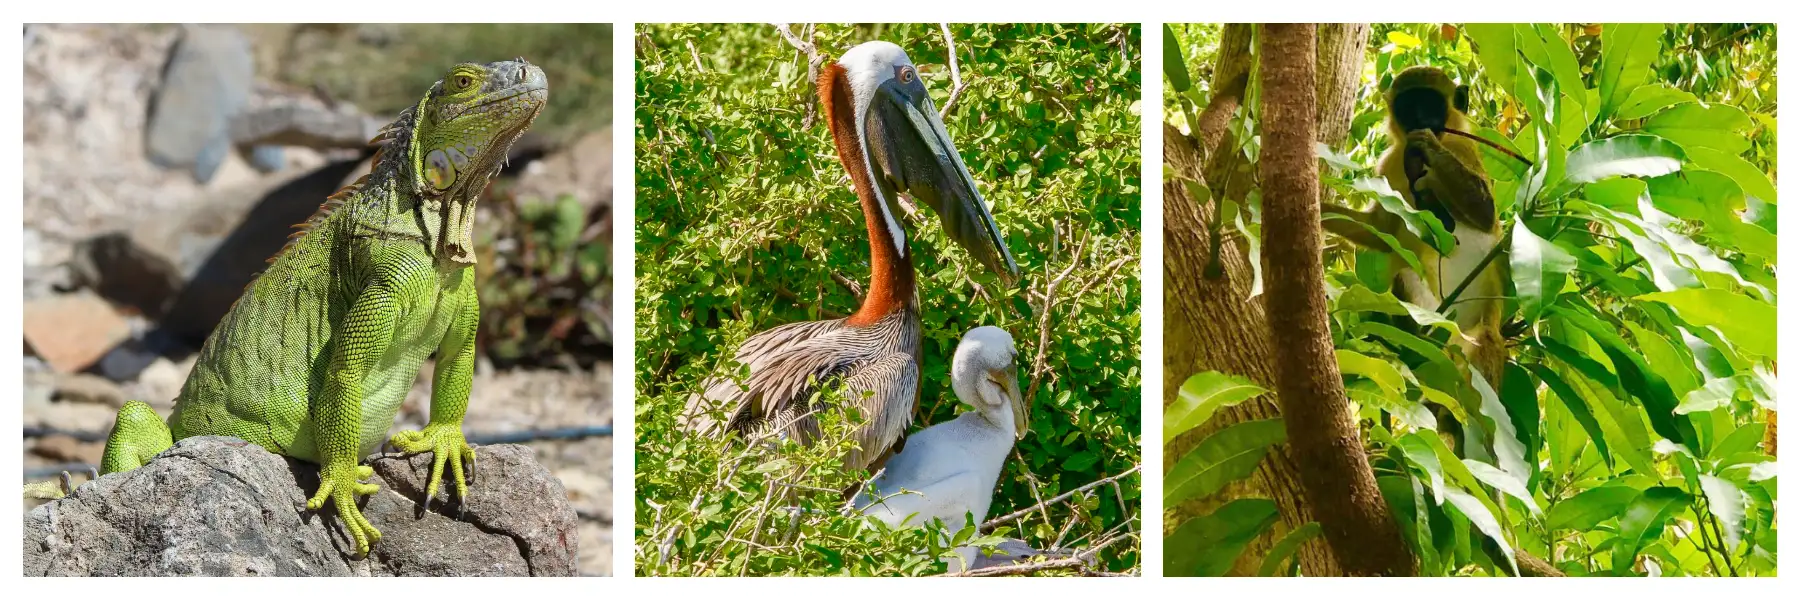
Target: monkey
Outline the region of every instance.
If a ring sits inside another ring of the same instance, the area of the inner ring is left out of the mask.
[[[1327,203],[1322,210],[1352,219],[1325,219],[1325,228],[1365,248],[1390,252],[1388,243],[1366,229],[1365,225],[1398,240],[1400,246],[1418,256],[1420,271],[1404,265],[1394,275],[1391,287],[1397,298],[1434,311],[1502,240],[1496,207],[1475,140],[1449,131],[1470,132],[1468,86],[1456,84],[1443,70],[1428,66],[1413,66],[1398,74],[1385,92],[1386,127],[1391,146],[1378,158],[1377,171],[1413,209],[1431,212],[1455,239],[1455,248],[1442,255],[1432,245],[1406,230],[1399,216],[1377,207],[1366,213]],[[1493,258],[1445,311],[1446,317],[1456,322],[1464,335],[1452,340],[1470,365],[1497,394],[1508,357],[1502,332],[1507,257],[1503,254]],[[1449,421],[1442,406],[1432,408],[1459,457],[1469,450],[1461,422]]]
[[[1416,65],[1397,74],[1386,93],[1388,135],[1393,144],[1378,160],[1377,171],[1413,208],[1432,212],[1456,240],[1455,248],[1442,256],[1428,244],[1405,242],[1418,258],[1423,272],[1402,268],[1396,276],[1396,295],[1416,305],[1435,310],[1479,265],[1483,269],[1447,310],[1446,316],[1457,323],[1465,336],[1456,340],[1471,364],[1497,392],[1507,358],[1501,333],[1506,257],[1498,256],[1483,267],[1482,261],[1502,239],[1495,202],[1475,141],[1445,131],[1469,132],[1473,126],[1468,117],[1469,88],[1456,83],[1440,68]]]

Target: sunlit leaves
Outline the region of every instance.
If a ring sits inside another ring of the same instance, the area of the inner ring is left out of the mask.
[[[1509,255],[1511,262],[1510,271],[1519,301],[1521,317],[1529,322],[1537,319],[1562,290],[1568,275],[1578,265],[1575,258],[1552,242],[1538,236],[1529,229],[1522,220],[1516,220],[1512,230],[1512,243]]]
[[[1660,38],[1664,28],[1663,24],[1634,23],[1630,24],[1606,24],[1603,29],[1601,62],[1598,67],[1599,79],[1599,91],[1603,116],[1614,113],[1638,86],[1646,82],[1651,74],[1650,68],[1661,48]]]
[[[1648,294],[1638,297],[1639,300],[1663,303],[1674,309],[1683,320],[1693,325],[1716,328],[1740,351],[1755,355],[1775,358],[1777,348],[1775,331],[1776,313],[1775,306],[1759,300],[1724,290],[1695,288]]]
[[[1285,428],[1280,418],[1234,424],[1209,435],[1172,467],[1165,478],[1164,502],[1168,505],[1174,505],[1190,498],[1204,498],[1216,493],[1226,485],[1250,475],[1272,446],[1285,442]]]
[[[1635,564],[1639,551],[1662,535],[1663,528],[1674,515],[1687,506],[1691,496],[1676,488],[1659,486],[1646,490],[1629,504],[1624,515],[1620,518],[1618,538],[1613,547],[1613,574],[1628,574]]]
[[[1263,394],[1269,391],[1244,378],[1232,376],[1214,371],[1206,371],[1190,377],[1181,387],[1176,402],[1165,408],[1163,440],[1165,444],[1179,435],[1204,423],[1219,409],[1235,405]]]
[[[1566,181],[1571,184],[1586,184],[1618,176],[1653,177],[1678,171],[1686,157],[1680,146],[1659,137],[1650,135],[1624,135],[1585,143],[1569,153],[1566,171]]]

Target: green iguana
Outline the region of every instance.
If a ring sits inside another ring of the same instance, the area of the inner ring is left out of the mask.
[[[136,469],[184,437],[214,435],[239,437],[279,454],[320,464],[320,487],[305,505],[314,511],[331,502],[361,555],[381,536],[356,506],[357,496],[376,493],[372,469],[359,461],[380,447],[424,360],[437,351],[429,423],[422,431],[397,432],[390,442],[404,453],[436,453],[426,489],[428,504],[448,463],[458,498],[467,496],[463,461],[476,458],[461,429],[471,390],[478,316],[472,236],[474,203],[548,99],[544,71],[520,58],[509,61],[457,65],[371,142],[379,147],[370,173],[327,199],[251,284],[206,341],[166,424],[148,404],[135,400],[122,406],[103,453],[102,474]]]

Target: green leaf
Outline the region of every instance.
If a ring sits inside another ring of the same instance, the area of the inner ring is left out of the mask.
[[[1750,149],[1750,141],[1741,133],[1752,128],[1752,121],[1742,109],[1726,104],[1704,104],[1695,102],[1675,105],[1652,116],[1644,122],[1642,130],[1680,144],[1685,149],[1709,148],[1735,155]]]
[[[1630,574],[1640,550],[1661,536],[1665,523],[1689,504],[1691,498],[1684,492],[1674,487],[1658,486],[1646,490],[1631,502],[1620,520],[1618,537],[1613,547],[1613,574],[1618,575]]]
[[[1512,573],[1518,573],[1515,553],[1505,534],[1505,530],[1492,509],[1491,502],[1486,502],[1469,493],[1455,489],[1444,491],[1446,499],[1474,525],[1476,529],[1495,543],[1507,559]]]
[[[1613,177],[1655,177],[1678,171],[1687,157],[1681,146],[1655,135],[1629,134],[1587,142],[1571,150],[1567,159],[1565,181],[1576,185],[1596,182]]]
[[[1388,324],[1374,321],[1361,321],[1350,325],[1349,332],[1354,338],[1373,337],[1389,342],[1397,347],[1406,349],[1428,362],[1437,362],[1453,367],[1442,347],[1426,339]]]
[[[1621,384],[1632,396],[1640,400],[1652,427],[1659,435],[1690,448],[1695,448],[1699,440],[1688,417],[1674,412],[1680,403],[1665,380],[1649,368],[1638,351],[1619,336],[1614,328],[1600,321],[1584,311],[1559,307],[1554,310],[1569,323],[1581,329],[1597,342],[1614,365]]]
[[[1599,67],[1599,94],[1603,107],[1601,113],[1603,117],[1615,113],[1637,87],[1647,81],[1651,74],[1651,66],[1660,54],[1662,34],[1666,26],[1662,24],[1605,24],[1602,29],[1601,60]]]
[[[1336,355],[1340,369],[1345,376],[1353,375],[1367,378],[1381,387],[1384,393],[1396,396],[1403,395],[1405,383],[1403,375],[1388,361],[1374,358],[1350,350],[1338,349]]]
[[[1323,222],[1344,222],[1354,224],[1382,241],[1387,246],[1386,251],[1403,260],[1411,268],[1417,270],[1423,268],[1416,255],[1395,236],[1381,230],[1365,220],[1338,213],[1323,213],[1322,218]]]
[[[1677,88],[1667,83],[1656,82],[1642,85],[1633,90],[1617,110],[1615,118],[1622,120],[1632,120],[1641,119],[1669,106],[1683,103],[1694,102],[1697,98],[1691,93]]]
[[[1539,364],[1531,364],[1526,366],[1537,375],[1570,412],[1595,445],[1609,467],[1613,464],[1613,457],[1607,447],[1607,441],[1603,431],[1586,401],[1578,394],[1554,370]]]
[[[1257,573],[1257,577],[1270,577],[1279,575],[1282,571],[1282,565],[1290,559],[1304,543],[1322,535],[1322,527],[1316,522],[1309,522],[1299,528],[1292,530],[1269,549]]]
[[[1644,194],[1649,184],[1644,180],[1635,178],[1611,178],[1588,184],[1583,189],[1584,199],[1588,202],[1621,211],[1635,212],[1638,201]]]
[[[1442,254],[1449,254],[1455,247],[1455,239],[1433,212],[1414,209],[1398,192],[1394,190],[1385,178],[1373,177],[1356,179],[1351,185],[1354,190],[1373,195],[1382,209],[1389,213],[1399,216],[1408,233],[1428,244]]]
[[[1207,371],[1191,376],[1181,387],[1176,401],[1165,409],[1165,417],[1163,443],[1167,444],[1176,437],[1206,422],[1218,409],[1236,405],[1269,392],[1247,379],[1212,371]]]
[[[1507,413],[1511,418],[1511,423],[1525,449],[1524,457],[1527,463],[1537,465],[1537,450],[1543,446],[1542,428],[1543,412],[1540,407],[1537,390],[1538,382],[1518,363],[1509,362],[1506,366],[1499,395]]]
[[[1590,531],[1606,520],[1622,515],[1628,505],[1641,495],[1641,490],[1620,484],[1609,484],[1584,491],[1571,498],[1556,503],[1546,512],[1546,527],[1551,530],[1563,530]]]
[[[1733,482],[1711,475],[1700,475],[1699,480],[1702,491],[1706,498],[1709,510],[1718,521],[1719,526],[1723,531],[1727,549],[1735,551],[1742,540],[1745,514],[1745,494]]]
[[[1774,305],[1730,291],[1706,288],[1691,288],[1672,291],[1659,292],[1637,296],[1636,300],[1657,302],[1667,305],[1677,313],[1683,321],[1695,326],[1716,328],[1740,352],[1776,359],[1777,342],[1776,335],[1777,312]]]
[[[1377,477],[1377,484],[1414,552],[1420,561],[1420,576],[1432,576],[1441,574],[1442,570],[1434,541],[1431,517],[1431,506],[1427,504],[1423,494],[1423,486],[1417,478],[1409,476],[1389,475]]]
[[[1526,506],[1529,511],[1535,515],[1541,515],[1542,512],[1526,485],[1525,481],[1492,465],[1472,459],[1463,459],[1463,463],[1475,478],[1518,500]]]
[[[1535,322],[1561,291],[1569,273],[1576,269],[1577,259],[1549,240],[1539,237],[1526,226],[1521,214],[1515,215],[1510,256],[1510,271],[1518,297],[1521,317],[1528,322]]]
[[[1242,422],[1222,429],[1208,436],[1171,468],[1165,480],[1165,505],[1172,506],[1192,498],[1204,498],[1216,493],[1230,483],[1250,475],[1273,445],[1284,443],[1286,431],[1280,418]]]
[[[1468,23],[1463,25],[1464,32],[1474,43],[1477,55],[1483,67],[1482,71],[1501,89],[1513,90],[1517,57],[1515,32],[1517,25],[1505,23]]]
[[[1413,432],[1397,439],[1397,444],[1408,461],[1419,467],[1430,480],[1430,486],[1434,493],[1434,502],[1441,505],[1444,501],[1445,477],[1439,456],[1435,446],[1441,446],[1443,442],[1439,441],[1435,445],[1431,442],[1436,439],[1436,432]]]
[[[1165,577],[1216,577],[1226,574],[1247,546],[1279,518],[1278,509],[1272,500],[1257,498],[1246,498],[1231,501],[1210,514],[1189,520],[1181,524],[1164,540]]]
[[[1170,88],[1177,93],[1186,93],[1192,86],[1192,82],[1188,72],[1180,43],[1172,28],[1166,22],[1162,27],[1163,43],[1163,59],[1165,76],[1169,79]]]
[[[1504,472],[1520,481],[1521,487],[1531,474],[1531,467],[1524,459],[1526,452],[1525,447],[1504,404],[1499,398],[1497,393],[1479,372],[1470,369],[1470,382],[1480,398],[1481,403],[1479,409],[1482,415],[1488,422],[1483,430],[1493,435],[1492,448],[1496,463]],[[1530,417],[1534,420],[1539,417],[1535,413]]]
[[[1710,148],[1697,147],[1688,150],[1689,159],[1697,166],[1723,174],[1737,182],[1745,194],[1768,203],[1776,203],[1776,190],[1768,175],[1760,168],[1734,154]]]
[[[1685,347],[1678,347],[1662,334],[1644,328],[1627,320],[1623,325],[1632,333],[1631,337],[1652,370],[1662,376],[1669,383],[1672,393],[1679,398],[1684,397],[1700,385],[1693,360],[1684,352]]]
[[[1553,74],[1559,88],[1575,100],[1577,105],[1586,104],[1583,81],[1577,59],[1568,43],[1557,30],[1557,24],[1538,23],[1517,26],[1518,35],[1516,39],[1520,50],[1535,65],[1543,67]]]

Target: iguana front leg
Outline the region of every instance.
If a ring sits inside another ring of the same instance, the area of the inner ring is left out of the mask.
[[[473,276],[464,272],[465,282],[457,293],[462,296],[459,311],[439,347],[433,382],[430,419],[423,431],[404,431],[396,433],[389,442],[405,453],[434,452],[435,458],[425,491],[427,508],[439,487],[445,466],[449,465],[457,498],[468,496],[463,461],[467,460],[472,468],[476,455],[467,443],[461,428],[469,402],[475,358],[475,342],[479,316],[479,304],[474,287],[466,278]]]
[[[355,301],[336,334],[323,394],[310,405],[321,467],[319,491],[307,502],[307,509],[320,510],[328,499],[333,505],[361,556],[382,536],[356,506],[356,496],[377,493],[379,486],[362,481],[374,476],[372,468],[360,465],[362,415],[366,378],[390,348],[408,289],[406,274],[383,269]]]

